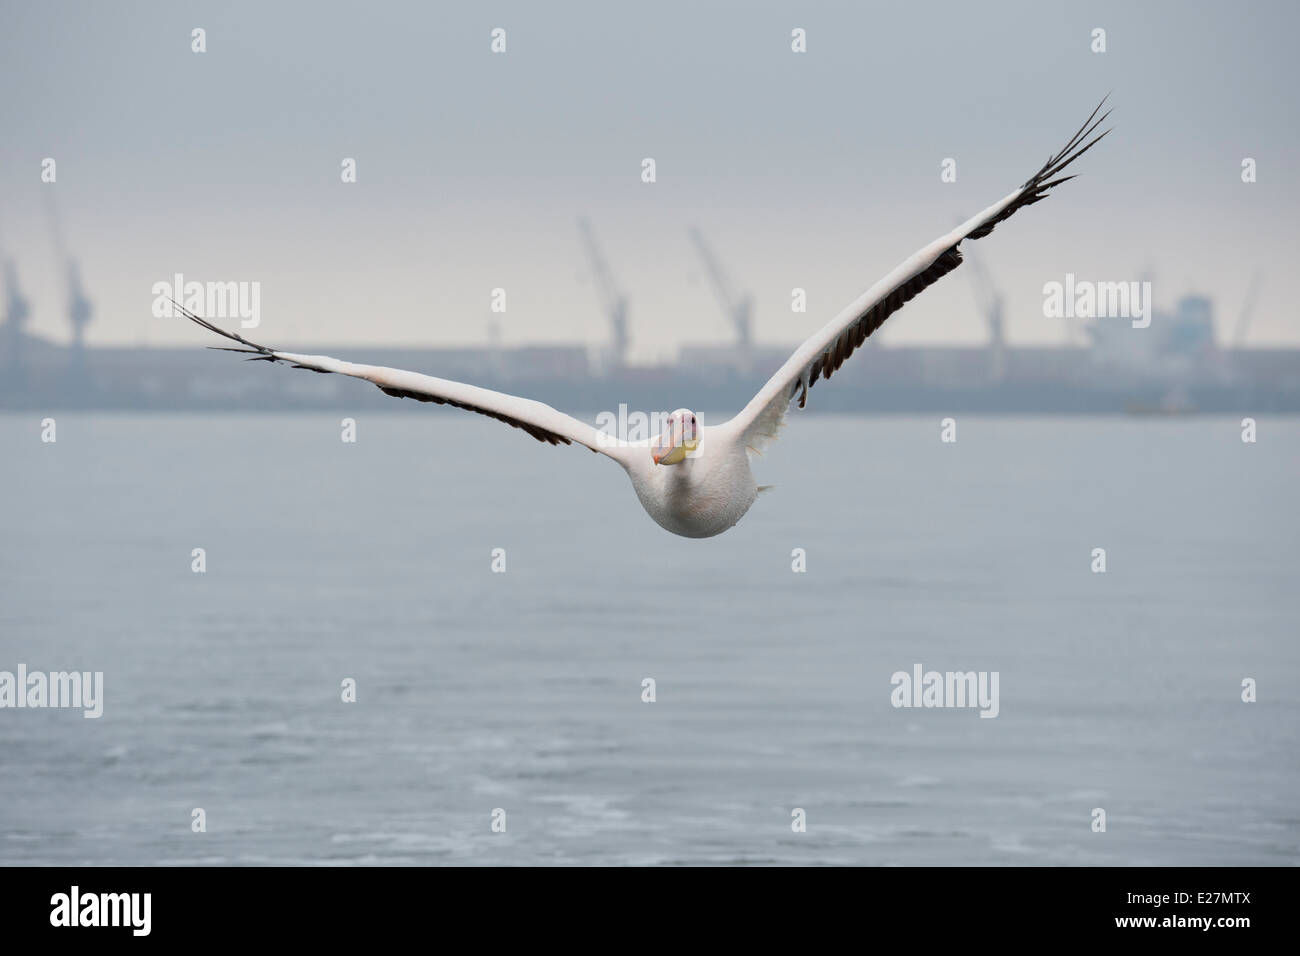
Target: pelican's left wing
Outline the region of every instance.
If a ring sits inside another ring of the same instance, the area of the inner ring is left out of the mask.
[[[284,352],[253,343],[237,333],[222,329],[173,301],[174,306],[187,318],[205,328],[240,344],[242,348],[212,347],[221,350],[253,354],[251,361],[286,362],[295,367],[322,373],[337,373],[369,381],[391,396],[447,405],[484,415],[525,431],[537,440],[554,445],[577,443],[625,464],[632,446],[627,442],[605,433],[543,403],[467,384],[394,368],[357,364],[325,356]]]
[[[1074,176],[1058,177],[1061,172],[1107,134],[1109,130],[1089,139],[1110,112],[1097,118],[1105,99],[1060,152],[1049,158],[1042,168],[1018,189],[914,254],[872,287],[802,345],[737,416],[720,427],[737,429],[744,446],[757,453],[778,436],[789,403],[798,395],[800,408],[805,406],[808,390],[821,379],[828,379],[867,338],[908,301],[960,265],[963,257],[958,245],[965,239],[980,239],[1021,208],[1046,198],[1049,190]]]

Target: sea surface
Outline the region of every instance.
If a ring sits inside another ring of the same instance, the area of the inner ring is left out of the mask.
[[[0,864],[1295,864],[1300,861],[1300,419],[1260,418],[1257,443],[1242,443],[1239,418],[956,418],[956,442],[941,443],[939,418],[791,414],[784,436],[755,464],[759,482],[776,485],[735,529],[713,540],[677,539],[650,522],[616,464],[579,448],[553,448],[479,416],[422,408],[357,416],[355,444],[342,442],[339,414],[125,415],[55,412],[57,442],[41,442],[41,415],[0,415],[0,671],[103,671],[103,717],[86,720],[79,709],[0,709]],[[967,708],[894,708],[891,675],[923,669],[999,673],[998,717]],[[1243,680],[1255,680],[1257,700],[1243,703]],[[1106,572],[1093,572],[1095,548],[1105,548]]]

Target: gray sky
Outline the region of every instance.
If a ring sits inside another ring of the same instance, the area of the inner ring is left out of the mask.
[[[507,288],[504,342],[598,340],[607,334],[574,222],[587,214],[631,303],[635,358],[664,357],[682,340],[724,339],[728,332],[685,233],[697,223],[738,282],[757,296],[756,337],[775,344],[802,339],[915,249],[1023,182],[1070,135],[1104,93],[1113,91],[1115,134],[1077,164],[1083,175],[974,246],[1008,297],[1008,336],[1021,344],[1061,341],[1062,323],[1042,317],[1042,284],[1065,275],[1118,282],[1152,271],[1158,305],[1194,289],[1215,297],[1221,336],[1230,333],[1253,272],[1264,275],[1250,343],[1300,343],[1288,278],[1294,267],[1300,89],[1292,46],[1300,27],[1297,3],[871,3],[494,3],[490,4],[20,3],[4,0],[0,36],[0,245],[17,260],[37,333],[65,339],[67,326],[43,192],[52,190],[96,308],[91,343],[199,343],[191,326],[150,315],[151,285],[179,271],[192,279],[262,282],[262,338],[272,343],[485,343],[490,289]],[[976,342],[985,334],[963,269],[894,316],[882,332],[887,342]],[[790,289],[808,289],[808,314],[790,313]],[[489,52],[491,28],[507,29],[508,53]],[[40,184],[40,161],[57,159],[58,184]],[[356,157],[359,182],[339,182],[342,158]],[[1256,158],[1259,182],[1241,183],[1241,159]],[[807,29],[808,53],[790,52],[792,28]],[[208,52],[190,52],[191,28],[206,28]],[[1106,28],[1108,52],[1090,52],[1092,28]],[[640,161],[656,158],[658,182],[640,182]],[[957,183],[939,181],[944,157],[957,159]]]

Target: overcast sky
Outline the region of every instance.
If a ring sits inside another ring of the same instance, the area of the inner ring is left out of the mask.
[[[1253,273],[1264,279],[1249,342],[1300,344],[1289,278],[1294,269],[1300,91],[1294,49],[1300,3],[1268,3],[548,3],[3,3],[0,27],[0,247],[16,259],[37,334],[66,339],[67,321],[44,194],[51,191],[97,312],[87,338],[94,343],[198,343],[192,326],[151,316],[151,284],[180,272],[190,279],[262,283],[262,337],[275,346],[365,342],[433,345],[486,342],[491,288],[507,289],[504,342],[600,340],[607,331],[574,221],[588,215],[630,303],[635,358],[665,357],[683,340],[724,339],[729,332],[686,235],[698,224],[740,286],[756,295],[756,337],[771,344],[800,340],[917,248],[1019,185],[1065,141],[1105,92],[1113,91],[1115,134],[1077,164],[1083,175],[974,245],[1007,297],[1009,338],[1025,344],[1061,341],[1062,322],[1042,317],[1042,285],[1067,273],[1112,282],[1152,273],[1158,305],[1194,290],[1215,298],[1220,335],[1230,337]],[[959,270],[891,319],[882,334],[888,343],[974,343],[985,336],[968,269]],[[808,314],[790,312],[790,289],[808,289]],[[42,158],[57,159],[57,184],[40,183]],[[1258,183],[1241,183],[1242,158],[1258,160]],[[358,183],[340,182],[343,158],[357,159]],[[192,28],[206,29],[207,53],[190,52]],[[507,53],[490,52],[492,28],[506,29]],[[642,158],[656,159],[658,182],[641,182]],[[957,183],[940,182],[945,157],[957,159]],[[793,28],[807,30],[807,53],[791,52]],[[1107,53],[1090,51],[1095,27],[1106,29]]]

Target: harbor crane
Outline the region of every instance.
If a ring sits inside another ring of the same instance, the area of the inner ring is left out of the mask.
[[[611,339],[606,360],[601,364],[608,370],[617,369],[625,364],[630,341],[628,325],[628,300],[617,284],[597,242],[588,220],[584,217],[579,219],[578,224],[591,265],[602,307],[610,324]]]
[[[998,382],[1004,380],[1006,359],[1004,318],[1005,298],[996,286],[981,258],[968,254],[967,261],[972,266],[971,275],[977,306],[984,318],[988,329],[989,376],[991,381]]]
[[[712,285],[719,304],[733,327],[736,338],[736,357],[740,372],[748,372],[752,365],[752,328],[753,296],[747,293],[738,294],[722,266],[698,228],[691,227],[690,233]]]

